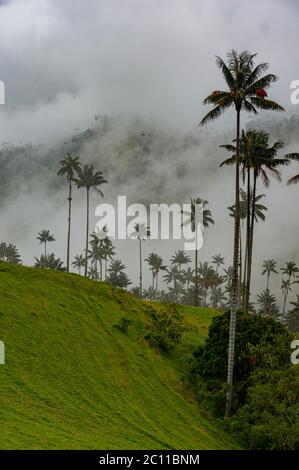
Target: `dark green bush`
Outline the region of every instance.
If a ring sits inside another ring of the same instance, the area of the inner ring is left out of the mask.
[[[185,329],[184,317],[178,310],[176,305],[168,305],[162,310],[151,309],[150,312],[152,321],[152,325],[149,332],[145,336],[152,346],[159,348],[163,351],[168,352],[172,349],[174,345],[180,342],[183,333]]]
[[[118,324],[113,325],[113,327],[121,331],[122,333],[127,334],[128,334],[128,332],[129,326],[133,324],[133,322],[129,319],[125,317],[121,317]]]
[[[240,408],[229,422],[228,427],[232,432],[239,435],[247,444],[252,449],[277,449],[286,450],[299,449],[299,366],[294,366],[286,369],[273,371],[269,370],[260,370],[253,375],[252,380],[252,386],[249,387],[247,400],[245,405]]]
[[[244,316],[240,311],[237,316],[236,350],[234,376],[234,397],[233,404],[234,416],[225,423],[231,432],[243,440],[250,449],[297,449],[299,437],[299,366],[291,366],[290,357],[290,346],[293,338],[284,326],[272,319],[253,315]],[[226,391],[227,355],[229,328],[229,311],[222,316],[214,319],[210,328],[208,338],[204,347],[200,347],[194,352],[195,361],[192,369],[193,377],[197,377],[196,383],[198,399],[212,412],[217,416],[223,416]]]
[[[240,311],[237,316],[237,330],[236,335],[234,376],[235,384],[235,400],[234,407],[238,406],[244,402],[251,374],[258,368],[263,368],[278,369],[290,364],[290,345],[292,337],[285,327],[273,319],[260,317],[255,315],[243,315]],[[224,315],[214,318],[210,328],[208,338],[204,347],[199,347],[194,354],[196,361],[192,372],[198,374],[208,380],[212,380],[216,383],[215,390],[226,380],[227,368],[228,343],[229,329],[229,311]]]

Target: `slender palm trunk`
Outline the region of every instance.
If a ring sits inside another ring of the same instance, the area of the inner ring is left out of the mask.
[[[242,283],[242,237],[241,228],[240,226],[239,235],[239,279],[238,298],[238,308],[240,308],[241,301]]]
[[[247,290],[248,284],[247,286],[248,272],[248,258],[249,250],[250,242],[249,244],[250,236],[250,232],[251,210],[251,199],[250,195],[251,191],[251,175],[250,168],[248,168],[247,171],[247,205],[246,228],[246,269],[244,273],[244,277],[243,298],[243,305],[244,313],[247,313],[248,309],[247,300]]]
[[[198,307],[198,299],[199,295],[198,288],[198,255],[197,236],[197,224],[195,219],[195,306]],[[196,216],[195,217],[196,219]]]
[[[270,272],[268,272],[267,275],[267,280],[266,291],[269,291],[269,286],[270,276]]]
[[[239,180],[240,158],[240,109],[237,107],[236,146],[236,170],[235,193],[235,209],[236,207],[235,216],[234,239],[233,270],[232,291],[232,296],[230,317],[229,338],[228,356],[227,379],[228,388],[226,402],[225,417],[230,417],[231,413],[233,393],[233,377],[234,369],[235,347],[236,325],[236,311],[238,296],[238,289],[239,285],[238,281],[239,261],[239,242],[240,220],[240,203],[239,194],[240,184]]]
[[[78,271],[79,275],[81,275],[81,266],[79,266]]]
[[[98,262],[97,258],[95,258],[94,267],[95,265],[96,280],[98,280]]]
[[[156,276],[156,291],[158,291],[158,279],[159,271],[157,271]]]
[[[102,265],[102,261],[101,257],[99,261],[100,265],[100,280],[103,281],[103,272]]]
[[[246,299],[246,308],[245,313],[248,313],[249,302],[250,298],[251,284],[252,262],[253,254],[253,242],[255,215],[255,205],[256,193],[257,179],[257,175],[255,171],[254,175],[253,194],[251,218],[250,230],[250,234],[248,248],[248,255],[247,276]]]
[[[88,264],[88,249],[89,231],[89,188],[87,188],[87,205],[86,224],[86,236],[85,255],[85,274],[84,272],[85,277],[87,276]]]
[[[67,272],[69,272],[70,264],[70,246],[71,226],[71,212],[72,192],[72,187],[71,180],[69,177],[69,190],[68,205],[69,203],[68,212],[68,226],[67,245]]]
[[[152,277],[152,288],[154,291],[155,281],[155,274],[153,270]]]
[[[143,287],[142,278],[142,245],[141,243],[142,241],[140,237],[139,242],[139,256],[140,278],[140,294],[142,294]]]
[[[283,310],[282,319],[285,320],[285,316],[287,300],[289,292],[291,279],[291,277],[290,275],[288,279],[287,288],[286,287],[284,297]]]
[[[105,271],[104,276],[105,274],[105,281],[107,278],[107,260],[108,262],[107,258],[107,254],[105,257]]]
[[[248,251],[248,236],[246,235],[245,253],[244,254],[245,258],[244,261],[243,280],[242,298],[243,300],[243,311],[244,309],[246,292],[246,279],[247,269]]]
[[[44,253],[45,259],[47,256],[47,246],[46,248],[47,243],[45,240],[44,245]]]
[[[284,321],[285,317],[286,306],[288,294],[288,289],[285,290],[283,305],[283,309],[282,318]]]

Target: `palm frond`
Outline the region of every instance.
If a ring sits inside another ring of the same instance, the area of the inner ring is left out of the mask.
[[[254,82],[246,89],[246,94],[247,96],[250,95],[255,92],[257,88],[264,88],[262,89],[269,88],[271,84],[278,80],[278,78],[276,75],[272,74],[268,74]]]
[[[256,97],[252,97],[251,100],[252,103],[257,107],[261,109],[267,110],[280,111],[284,111],[285,109],[280,105],[274,101],[263,98]]]
[[[229,68],[222,59],[218,56],[216,56],[216,62],[217,66],[221,69],[222,73],[229,88],[229,89],[233,89],[234,88],[235,82],[234,78]]]
[[[206,114],[199,124],[200,127],[204,126],[207,123],[215,120],[224,112],[224,108],[221,106],[217,106]]]
[[[246,82],[246,87],[250,87],[253,83],[257,81],[262,74],[269,68],[269,64],[267,63],[261,63],[256,66],[250,74]]]
[[[296,175],[288,180],[287,185],[290,185],[299,183],[299,174]]]

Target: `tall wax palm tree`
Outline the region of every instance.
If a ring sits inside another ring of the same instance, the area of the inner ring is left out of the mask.
[[[270,277],[272,273],[274,274],[278,274],[278,272],[276,269],[277,263],[275,260],[271,259],[272,260],[266,260],[263,262],[262,269],[262,275],[265,275],[266,273],[267,278],[266,287],[266,291],[269,291],[269,287]]]
[[[35,257],[36,263],[35,262],[35,267],[41,268],[45,268],[64,272],[66,271],[66,269],[63,265],[63,261],[59,258],[55,257],[54,253],[52,253],[46,256],[42,254],[39,259]]]
[[[81,268],[85,266],[85,259],[83,255],[81,253],[80,255],[76,255],[74,258],[74,262],[73,260],[72,265],[76,270],[77,268],[79,275],[81,275]]]
[[[229,387],[227,395],[226,410],[225,415],[229,417],[231,413],[235,346],[236,322],[236,311],[238,299],[239,239],[240,224],[239,211],[239,193],[240,185],[239,178],[240,156],[240,121],[241,111],[244,110],[256,114],[258,108],[278,111],[284,109],[275,102],[266,98],[267,94],[265,89],[269,88],[272,83],[277,80],[276,76],[272,74],[263,75],[267,70],[269,66],[267,63],[262,63],[255,66],[254,60],[257,54],[251,54],[247,51],[238,52],[232,49],[227,55],[227,62],[223,61],[220,57],[216,56],[216,62],[221,71],[226,83],[227,89],[223,91],[217,90],[213,91],[210,95],[205,98],[204,104],[212,104],[213,108],[202,120],[200,125],[203,125],[218,118],[224,112],[229,108],[233,107],[236,112],[236,166],[235,189],[235,201],[236,211],[234,235],[234,246],[233,265],[234,273],[232,287],[232,294],[229,342],[227,381]]]
[[[277,158],[277,151],[283,147],[283,142],[275,142],[270,148],[269,143],[269,135],[262,131],[258,131],[258,140],[259,140],[256,153],[253,153],[253,157],[249,164],[253,172],[253,202],[251,212],[250,231],[249,235],[248,252],[247,279],[245,305],[245,312],[247,312],[249,304],[251,285],[251,277],[253,253],[254,224],[256,220],[256,203],[257,181],[260,177],[265,187],[269,187],[270,183],[270,176],[274,177],[277,181],[281,181],[281,174],[277,167],[289,165],[289,160],[286,156],[281,158]]]
[[[247,196],[246,192],[242,189],[240,189],[240,193],[239,202],[240,205],[239,210],[240,219],[239,242],[239,279],[238,302],[238,307],[240,306],[241,298],[241,294],[244,299],[244,289],[245,281],[243,282],[242,276],[243,270],[243,251],[242,232],[244,221],[247,216]],[[234,218],[236,214],[235,204],[232,206],[228,207],[229,215]],[[245,255],[244,263],[244,278],[245,280],[246,267],[246,262],[247,260]],[[245,254],[247,253],[247,242],[245,248]],[[243,286],[243,293],[242,290],[242,284]]]
[[[210,288],[216,287],[222,282],[220,277],[215,271],[212,266],[210,266],[208,262],[200,262],[198,271],[199,275],[199,282],[202,288],[203,300],[203,305],[207,307],[207,302],[206,302],[208,290]]]
[[[194,280],[194,269],[193,269],[190,267],[188,267],[188,268],[182,271],[183,279],[184,283],[188,284],[187,285],[187,290],[189,290],[190,286],[190,285]]]
[[[225,262],[224,257],[221,256],[221,254],[216,255],[212,256],[212,264],[215,264],[216,266],[216,272],[218,275],[218,273],[220,266],[224,265]]]
[[[165,271],[166,269],[166,264],[165,266],[161,256],[157,255],[154,261],[154,269],[156,281],[156,285],[155,287],[157,293],[158,289],[158,283],[159,275],[160,271]]]
[[[191,262],[191,260],[190,256],[186,254],[183,250],[177,250],[174,254],[170,260],[171,264],[178,264],[180,271],[183,264],[187,264]]]
[[[44,244],[44,256],[47,257],[47,243],[50,242],[54,242],[55,240],[54,236],[50,234],[50,231],[45,229],[38,233],[37,240],[41,241],[40,242],[40,244]]]
[[[156,257],[157,255],[154,253],[150,253],[146,259],[144,260],[149,264],[149,268],[152,273],[152,289],[154,289],[155,283],[155,272],[154,268]]]
[[[138,239],[139,241],[139,266],[140,270],[139,281],[140,294],[142,294],[143,288],[142,266],[142,241],[143,241],[147,240],[150,236],[150,229],[143,223],[137,223],[134,228],[134,232],[130,235],[134,238]]]
[[[281,268],[282,273],[288,278],[282,280],[281,290],[282,288],[284,298],[283,299],[283,311],[282,315],[284,320],[285,320],[286,307],[287,303],[288,295],[291,290],[291,285],[299,282],[296,278],[298,277],[299,270],[295,262],[289,261],[291,262],[286,262],[284,267]]]
[[[116,260],[112,260],[109,266],[108,271],[109,274],[106,280],[106,282],[121,288],[127,289],[128,285],[132,283],[124,271],[127,267],[121,262],[122,261],[118,259]]]
[[[173,300],[176,301],[180,290],[180,284],[183,280],[183,276],[181,270],[180,270],[178,265],[174,264],[173,264],[169,267],[171,268],[166,269],[166,273],[164,274],[163,278],[166,283],[169,284],[173,281],[173,290],[172,288],[173,296]]]
[[[85,164],[82,168],[80,167],[77,172],[79,177],[73,179],[78,189],[82,188],[86,188],[86,232],[85,255],[85,266],[84,275],[87,276],[88,266],[88,252],[89,230],[89,222],[90,200],[90,190],[93,189],[101,196],[104,196],[100,188],[101,185],[107,182],[103,175],[103,171],[95,171],[93,164]]]
[[[108,268],[108,272],[109,274],[118,275],[126,269],[126,267],[119,258],[115,260],[112,260]]]
[[[246,267],[246,273],[243,292],[244,310],[246,314],[248,310],[250,291],[252,262],[254,223],[257,219],[257,214],[261,212],[256,210],[256,204],[263,195],[257,200],[256,192],[257,190],[257,181],[260,176],[263,183],[267,188],[270,184],[270,175],[281,181],[280,173],[277,169],[278,166],[286,165],[290,164],[289,155],[282,158],[277,158],[277,151],[283,147],[283,143],[279,141],[274,143],[270,148],[269,141],[269,134],[263,131],[250,129],[246,132],[242,131],[239,150],[240,152],[240,163],[242,166],[243,182],[247,179],[247,209],[246,214],[247,218],[246,249],[246,257],[245,261]],[[222,145],[220,146],[233,153],[232,157],[224,161],[221,165],[228,165],[235,164],[237,150],[236,145]],[[251,186],[251,181],[253,184],[253,189]]]
[[[244,219],[247,219],[247,224],[245,248],[244,271],[243,280],[242,279],[242,266],[243,262],[242,259],[243,255],[242,252],[241,229],[240,232],[240,281],[239,279],[240,289],[239,298],[241,298],[241,289],[243,285],[242,294],[243,303],[245,303],[246,290],[247,286],[246,281],[247,277],[248,265],[248,261],[249,241],[251,234],[251,213],[254,219],[254,222],[265,221],[266,218],[264,212],[268,211],[267,207],[260,203],[261,199],[266,196],[263,194],[254,196],[253,190],[250,187],[249,194],[242,189],[240,189],[240,218],[242,222],[242,227]],[[232,216],[235,216],[235,206],[230,206],[229,210]],[[253,225],[252,228],[253,231]]]
[[[163,260],[162,257],[157,254],[153,253],[150,253],[146,259],[145,261],[149,264],[149,268],[152,273],[152,290],[158,290],[158,275],[161,270],[165,270],[166,268],[167,267],[163,264]]]
[[[97,231],[90,235],[92,239],[90,243],[93,247],[94,255],[94,261],[96,265],[99,260],[100,266],[100,280],[103,281],[103,260],[104,262],[104,275],[106,280],[107,274],[107,266],[108,260],[111,260],[115,253],[113,244],[108,235],[108,230],[106,225],[100,229],[98,228],[95,230]]]
[[[198,306],[199,289],[198,276],[198,256],[197,237],[198,225],[202,222],[204,228],[209,228],[210,224],[214,224],[215,222],[212,217],[212,214],[210,210],[206,208],[208,201],[200,198],[190,198],[190,212],[185,211],[182,213],[189,217],[184,223],[184,225],[191,225],[191,230],[195,235],[195,244],[196,242],[195,251],[195,306]],[[201,211],[202,221],[200,220],[199,211]]]
[[[70,248],[71,226],[71,215],[72,193],[72,183],[74,176],[78,173],[80,166],[79,156],[73,157],[69,152],[64,159],[59,162],[60,168],[57,174],[60,176],[65,176],[68,184],[68,223],[67,246],[67,272],[69,272],[70,264]]]
[[[104,268],[105,280],[107,277],[107,266],[108,260],[112,260],[112,259],[115,254],[115,248],[111,240],[107,235],[102,242],[100,246],[101,250],[103,254],[104,262]]]
[[[221,287],[216,287],[212,289],[210,299],[212,307],[215,308],[221,307],[227,301],[226,296]]]
[[[259,306],[260,307],[258,312],[261,316],[268,317],[278,320],[280,316],[278,307],[275,296],[271,294],[269,290],[268,289],[264,291],[257,297],[257,302]]]
[[[21,263],[21,259],[17,248],[14,244],[11,243],[7,244],[5,242],[1,242],[0,245],[0,260],[5,261],[12,264],[19,264]]]

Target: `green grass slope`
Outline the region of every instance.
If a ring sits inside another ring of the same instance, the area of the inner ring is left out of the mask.
[[[0,338],[6,345],[6,364],[0,366],[0,449],[229,449],[238,447],[216,423],[204,416],[191,393],[184,389],[181,379],[184,360],[191,346],[204,341],[213,312],[207,309],[196,311],[191,308],[183,308],[189,328],[181,345],[170,355],[162,354],[150,347],[144,336],[150,322],[147,310],[155,307],[113,287],[94,282],[75,275],[69,275],[0,263]],[[127,336],[112,326],[124,315],[134,321]]]

